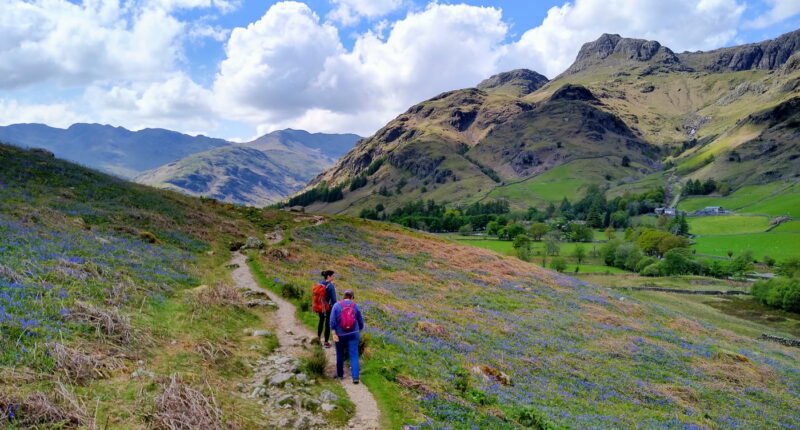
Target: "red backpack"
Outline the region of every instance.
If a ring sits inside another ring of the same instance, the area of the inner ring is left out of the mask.
[[[342,310],[340,316],[340,325],[343,330],[347,332],[353,331],[356,325],[356,317],[355,302],[349,302],[351,303],[341,302]]]
[[[312,310],[317,313],[321,313],[326,312],[329,308],[326,298],[326,293],[327,287],[323,284],[317,283],[312,288]]]

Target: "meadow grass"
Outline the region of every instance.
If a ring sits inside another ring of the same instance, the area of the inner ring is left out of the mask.
[[[697,235],[714,235],[765,232],[769,227],[770,218],[757,216],[710,216],[706,217],[693,217],[687,218],[690,233]]]
[[[727,257],[727,251],[734,251],[734,257],[747,250],[752,251],[753,257],[760,260],[763,256],[767,255],[780,261],[790,257],[800,255],[800,233],[794,232],[770,232],[768,233],[740,234],[726,235],[703,236],[695,238],[695,243],[692,247],[699,254]]]
[[[282,262],[259,256],[257,261],[284,282],[302,285],[313,281],[320,267],[334,267],[340,275],[337,288],[353,288],[366,319],[370,343],[364,378],[379,381],[382,388],[413,405],[408,414],[390,425],[407,424],[425,428],[518,428],[540,422],[544,428],[626,428],[751,427],[766,422],[782,427],[796,425],[796,354],[781,347],[732,334],[664,305],[654,305],[627,292],[612,291],[477,247],[446,241],[380,224],[343,218],[295,231],[291,260]],[[472,371],[477,364],[505,373],[514,383],[510,385]],[[746,396],[751,408],[735,408],[737,392],[757,389],[759,396]],[[730,379],[723,369],[732,353],[746,357],[728,370],[738,377]],[[774,373],[775,378],[750,380],[741,376],[757,374],[759,368]],[[686,387],[690,396],[675,394]],[[616,276],[585,275],[612,279]]]
[[[775,232],[800,232],[800,221],[791,221],[782,223],[770,231]]]

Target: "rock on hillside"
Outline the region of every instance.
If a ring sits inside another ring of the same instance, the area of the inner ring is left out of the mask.
[[[549,81],[546,77],[534,71],[526,69],[518,69],[507,72],[501,73],[494,75],[478,84],[477,88],[488,92],[497,91],[504,91],[517,96],[523,96],[532,93],[545,85]]]
[[[755,43],[719,49],[707,52],[687,53],[678,54],[678,58],[688,66],[698,69],[703,69],[717,72],[724,71],[738,71],[754,69],[773,70],[783,65],[796,51],[800,50],[800,30],[796,30],[773,39]]]
[[[639,39],[624,38],[617,34],[603,34],[597,40],[584,44],[580,50],[575,61],[564,74],[573,74],[594,66],[602,65],[609,66],[618,66],[633,62],[649,62],[666,65],[674,65],[679,63],[678,57],[668,48],[663,46],[658,42]]]

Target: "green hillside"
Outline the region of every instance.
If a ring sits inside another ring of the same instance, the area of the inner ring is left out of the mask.
[[[589,184],[610,190],[612,195],[643,192],[656,185],[678,190],[688,180],[716,179],[735,191],[795,180],[800,149],[796,131],[800,120],[800,71],[792,57],[800,32],[795,31],[775,40],[762,42],[758,49],[777,49],[771,61],[725,65],[725,55],[754,47],[737,47],[721,52],[676,54],[656,42],[607,35],[584,45],[575,62],[565,73],[549,81],[532,71],[516,70],[491,77],[474,88],[447,92],[412,107],[369,138],[363,140],[335,166],[312,181],[306,190],[341,187],[341,199],[300,200],[310,211],[356,215],[379,204],[391,211],[407,202],[430,199],[460,204],[492,198],[506,198],[515,208],[545,207],[551,202],[582,197]],[[754,213],[769,214],[792,210],[770,204]]]

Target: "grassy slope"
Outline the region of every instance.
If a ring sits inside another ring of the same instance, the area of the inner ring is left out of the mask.
[[[537,268],[533,265],[478,249],[373,223],[338,218],[321,225],[295,230],[293,242],[285,245],[292,255],[286,262],[261,257],[257,262],[286,284],[309,285],[320,267],[333,267],[341,276],[337,288],[353,288],[365,312],[370,338],[363,377],[415,404],[417,410],[394,416],[391,428],[428,418],[428,427],[472,428],[515,428],[524,423],[556,424],[572,428],[683,428],[688,424],[709,427],[797,426],[798,352],[698,322],[680,312],[615,293]],[[474,365],[484,365],[508,374],[513,382],[510,387],[470,372]],[[736,407],[747,402],[751,407]]]
[[[291,220],[285,213],[245,210],[132,184],[58,160],[0,145],[0,270],[0,399],[8,395],[19,398],[37,390],[51,397],[58,381],[64,381],[87,416],[84,425],[124,429],[151,428],[155,411],[155,397],[161,394],[166,376],[173,374],[215,400],[221,409],[225,426],[241,428],[264,428],[258,405],[233,394],[237,381],[246,382],[250,371],[244,361],[255,360],[274,347],[275,338],[244,337],[243,328],[270,327],[270,314],[197,298],[231,282],[223,266],[228,260],[227,242]],[[106,336],[70,318],[80,300],[130,317],[133,340],[116,339],[115,332]],[[71,357],[95,360],[104,370],[80,381],[54,360],[51,353],[54,340],[71,348]],[[156,373],[154,377],[130,378],[137,368]],[[210,355],[202,351],[210,344],[217,350]],[[201,284],[209,285],[201,289],[191,288]]]

